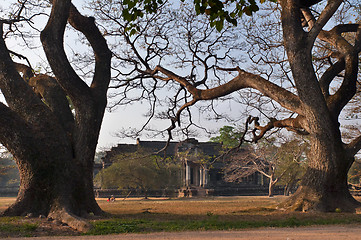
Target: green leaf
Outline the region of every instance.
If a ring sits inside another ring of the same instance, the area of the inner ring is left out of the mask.
[[[222,20],[216,22],[216,28],[218,32],[219,30],[219,32],[223,29],[224,23],[224,21]]]
[[[251,5],[250,8],[252,12],[257,12],[259,9],[260,8],[256,5]]]
[[[137,33],[137,30],[133,28],[130,32],[129,35],[131,36]]]
[[[206,7],[205,6],[201,6],[199,9],[199,11],[201,14],[205,13]]]

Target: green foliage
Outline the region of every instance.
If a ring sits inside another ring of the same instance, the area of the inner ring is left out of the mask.
[[[231,126],[223,126],[223,127],[219,129],[219,135],[215,137],[210,138],[211,143],[212,142],[215,142],[222,143],[222,146],[227,149],[236,147],[237,146],[238,146],[240,138],[242,137],[242,133]]]
[[[198,15],[205,14],[209,16],[210,23],[212,27],[215,27],[219,32],[223,29],[225,21],[237,26],[237,18],[241,17],[244,14],[251,16],[255,12],[259,10],[258,4],[262,3],[266,2],[266,0],[260,0],[257,4],[256,0],[230,0],[225,2],[218,0],[194,0],[194,6],[195,10]],[[125,20],[131,23],[128,29],[134,33],[137,26],[134,24],[132,24],[135,20],[144,16],[144,13],[155,13],[160,6],[164,4],[164,0],[123,0],[123,6],[122,15]],[[278,2],[275,0],[269,0],[267,1],[273,2]],[[183,2],[186,0],[180,0]]]
[[[98,183],[104,188],[134,189],[140,189],[146,192],[152,189],[163,189],[176,184],[177,177],[175,175],[177,174],[179,167],[169,159],[162,159],[157,156],[148,156],[140,152],[129,154],[125,154],[117,155],[115,160],[111,166],[101,171],[96,175],[95,180]]]

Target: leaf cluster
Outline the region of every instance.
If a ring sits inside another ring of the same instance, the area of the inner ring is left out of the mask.
[[[239,145],[239,142],[242,136],[242,132],[237,130],[235,127],[226,125],[219,129],[219,135],[214,137],[211,137],[210,140],[211,142],[215,142],[222,143],[222,147],[228,149],[233,148]]]
[[[223,29],[225,22],[228,22],[235,26],[237,25],[237,18],[241,17],[244,14],[251,16],[255,12],[259,10],[258,4],[266,2],[266,0],[259,0],[259,3],[254,0],[230,0],[223,2],[219,0],[194,0],[194,7],[198,15],[203,14],[209,15],[210,25],[220,31]],[[155,13],[160,6],[165,3],[161,0],[124,0],[123,3],[124,7],[122,13],[124,20],[130,22],[134,22],[135,20],[144,16],[144,13]],[[276,0],[268,0],[272,2],[276,2]],[[183,2],[186,0],[180,0]],[[131,31],[135,30],[133,28]],[[132,25],[133,27],[136,25]]]

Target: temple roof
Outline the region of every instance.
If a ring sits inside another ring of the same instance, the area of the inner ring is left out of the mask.
[[[221,146],[223,146],[219,143],[209,142],[199,142],[195,138],[191,138],[180,142],[170,142],[168,146],[165,151],[166,157],[174,157],[177,153],[182,152],[186,152],[189,154],[196,152],[201,152],[202,154],[214,157],[220,155]],[[116,146],[111,148],[111,150],[106,152],[106,155],[101,159],[106,163],[111,163],[113,157],[120,154],[133,153],[139,150],[144,150],[150,153],[154,153],[159,151],[163,149],[166,145],[166,141],[142,141],[138,138],[136,144],[119,144]],[[158,154],[163,156],[165,152]]]

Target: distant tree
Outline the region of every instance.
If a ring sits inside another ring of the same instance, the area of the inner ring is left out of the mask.
[[[357,158],[350,169],[348,176],[348,181],[350,184],[359,185],[361,184],[361,163]]]
[[[277,174],[279,174],[284,171],[286,172],[280,180],[279,179],[279,184],[285,185],[284,191],[284,195],[288,196],[290,193],[301,180],[305,172],[307,163],[307,159],[306,155],[309,147],[307,142],[298,139],[294,139],[283,144],[277,149],[277,155],[279,164],[280,163],[278,167]]]
[[[234,127],[232,126],[223,126],[223,127],[219,129],[219,135],[214,137],[211,137],[210,140],[211,142],[215,142],[222,143],[222,147],[226,148],[227,149],[237,147],[239,144],[243,134]]]
[[[272,143],[263,141],[256,149],[250,146],[238,150],[233,152],[225,158],[226,160],[226,166],[224,170],[225,174],[225,181],[235,182],[242,181],[242,178],[247,177],[257,172],[269,179],[269,192],[268,196],[271,197],[274,195],[274,188],[282,179],[286,184],[287,189],[286,194],[300,179],[300,175],[302,175],[301,160],[304,152],[302,148],[288,145],[289,143],[281,145],[279,148]]]
[[[140,189],[144,194],[146,199],[149,190],[156,189],[164,189],[170,187],[175,187],[177,184],[179,168],[171,159],[161,159],[157,156],[151,156],[137,152],[138,153],[126,154],[122,154],[115,156],[113,164],[109,167],[101,171],[96,175],[95,180],[96,182],[101,184],[102,188],[136,189]]]
[[[102,157],[104,157],[106,153],[105,151],[99,151],[101,152],[97,152],[95,153],[94,162],[97,163],[101,163],[102,161]]]

